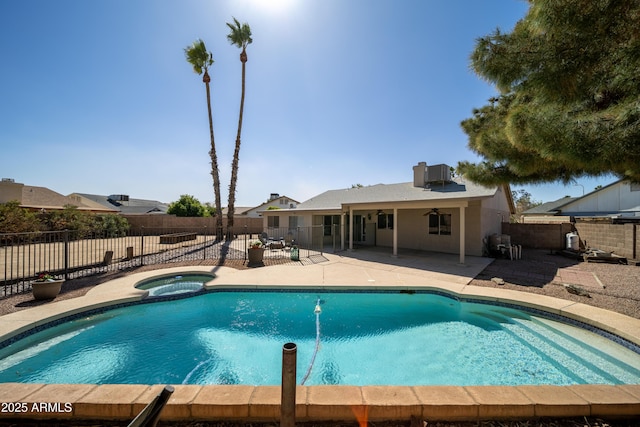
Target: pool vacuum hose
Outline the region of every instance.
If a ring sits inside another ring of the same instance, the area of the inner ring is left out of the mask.
[[[301,385],[304,385],[308,378],[312,370],[313,365],[315,361],[316,356],[319,349],[320,341],[320,315],[322,311],[320,306],[321,302],[320,298],[318,298],[314,310],[316,317],[316,338],[314,351],[308,368],[301,382]]]

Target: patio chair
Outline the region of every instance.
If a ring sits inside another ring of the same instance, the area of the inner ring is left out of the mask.
[[[295,244],[295,239],[294,239],[292,234],[290,233],[289,233],[285,236],[284,243],[285,248],[287,248],[291,249]]]
[[[260,240],[264,247],[267,247],[269,240],[268,235],[266,232],[262,232],[258,238]]]
[[[271,250],[282,249],[280,250],[284,249],[285,245],[282,239],[281,238],[275,239],[271,238],[273,239],[270,240],[269,247]]]
[[[160,414],[174,390],[174,386],[166,385],[162,391],[140,412],[128,426],[129,427],[155,427],[159,419]]]

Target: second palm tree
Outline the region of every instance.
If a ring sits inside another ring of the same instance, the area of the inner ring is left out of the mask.
[[[235,210],[235,195],[238,172],[239,156],[241,141],[241,133],[242,127],[245,92],[245,69],[247,60],[246,47],[252,43],[251,30],[247,23],[242,24],[235,18],[233,18],[234,23],[226,23],[231,30],[227,37],[231,44],[241,49],[240,58],[242,65],[242,85],[240,107],[238,127],[234,153],[232,163],[230,184],[229,185],[229,193],[227,218],[227,240],[233,237],[234,216]]]

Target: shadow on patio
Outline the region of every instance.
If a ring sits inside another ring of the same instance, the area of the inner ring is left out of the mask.
[[[471,256],[465,256],[465,264],[459,264],[459,254],[451,254],[428,251],[424,251],[407,249],[399,249],[397,258],[392,255],[392,249],[385,247],[360,246],[351,251],[340,251],[334,254],[345,259],[351,259],[361,261],[374,262],[379,264],[388,266],[389,269],[398,269],[407,268],[421,270],[427,272],[448,274],[466,277],[470,279],[474,278],[477,274],[488,266],[493,260],[492,258]]]

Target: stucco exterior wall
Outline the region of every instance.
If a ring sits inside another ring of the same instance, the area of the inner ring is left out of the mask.
[[[466,219],[465,234],[465,252],[470,255],[477,256],[483,256],[483,245],[482,241],[486,233],[483,222],[483,209],[480,202],[473,202],[466,208],[465,215]]]
[[[398,246],[402,248],[450,253],[459,253],[459,238],[460,234],[459,225],[459,214],[457,209],[440,209],[439,214],[451,214],[451,222],[452,226],[450,235],[439,235],[429,234],[428,217],[424,215],[425,210],[402,210],[397,213],[399,217],[395,224],[398,229]]]
[[[628,182],[620,182],[616,184],[602,189],[568,204],[563,210],[563,214],[572,214],[601,212],[603,213],[616,212],[623,210],[637,209],[640,205],[640,191],[632,191],[632,185]],[[633,190],[637,190],[634,185]]]
[[[481,238],[480,240],[487,239],[493,234],[502,234],[503,223],[508,223],[510,216],[510,212],[507,203],[502,203],[493,199],[483,200],[479,208],[479,212],[473,214],[479,217]],[[514,244],[518,242],[512,241]]]
[[[429,234],[428,217],[424,215],[424,210],[411,210],[399,211],[398,228],[398,246],[402,248],[449,253],[460,253],[460,209],[439,209],[440,214],[451,214],[452,226],[450,235],[441,235]],[[482,256],[482,228],[479,214],[481,210],[480,205],[476,204],[466,208],[465,213],[465,254],[475,256]]]

